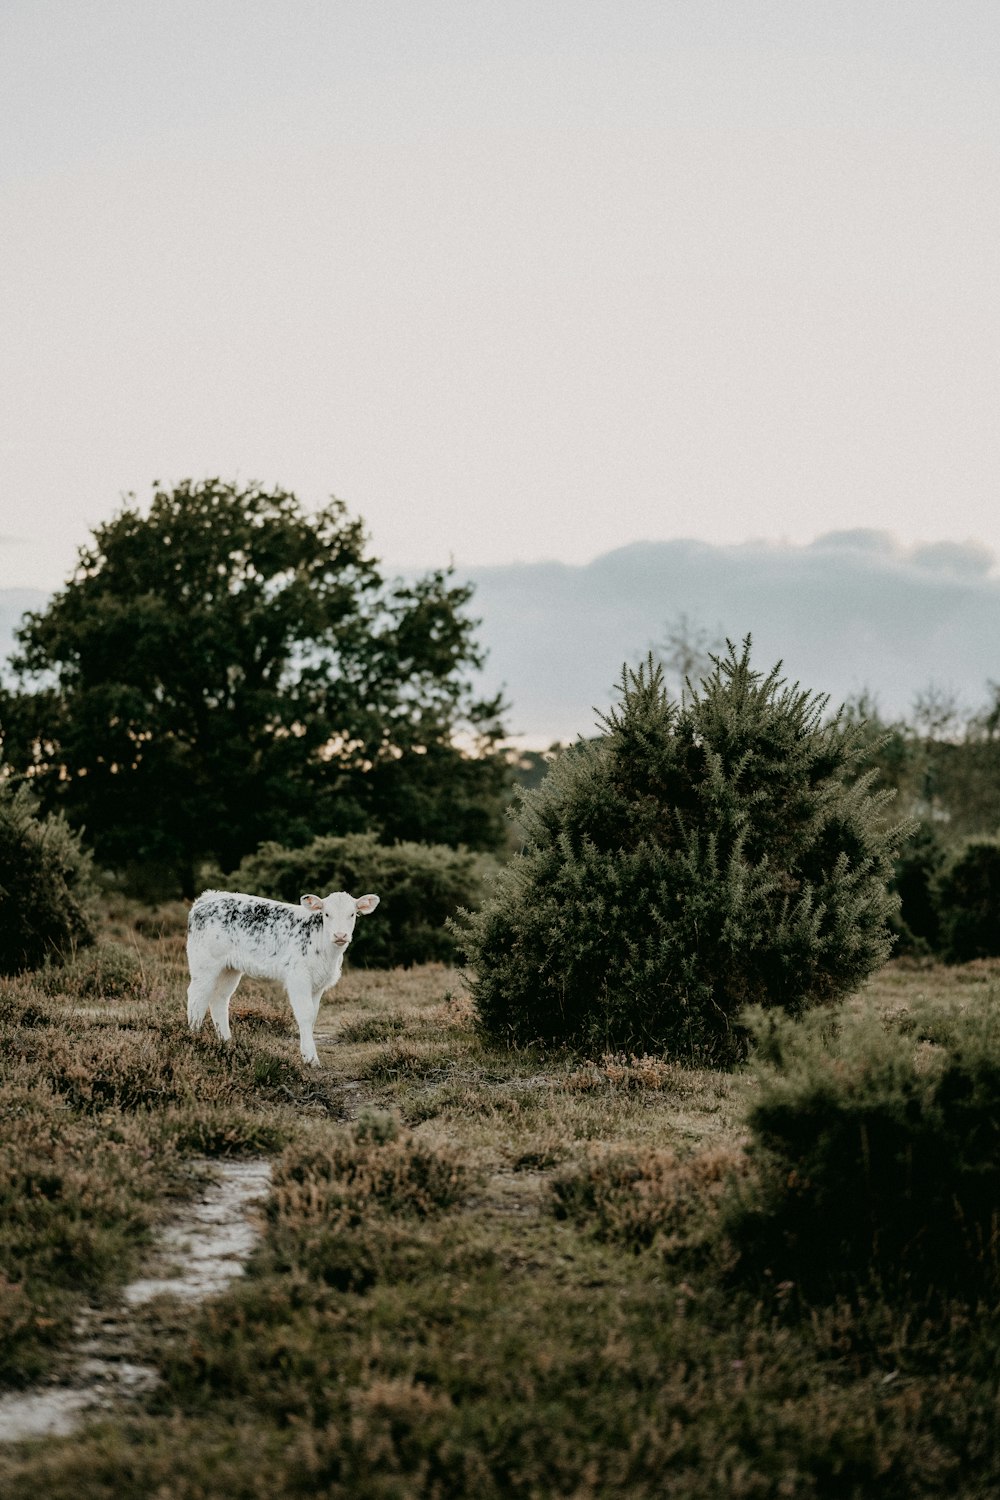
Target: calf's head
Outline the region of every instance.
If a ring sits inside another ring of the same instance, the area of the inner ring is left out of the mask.
[[[324,941],[344,950],[350,942],[358,914],[367,915],[377,907],[380,897],[369,893],[357,899],[345,892],[337,892],[322,898],[309,894],[301,896],[301,905],[311,912],[322,913]]]

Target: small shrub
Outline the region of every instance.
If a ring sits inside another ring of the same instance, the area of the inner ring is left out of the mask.
[[[561,1085],[569,1093],[605,1092],[632,1092],[659,1091],[678,1088],[685,1092],[683,1070],[660,1057],[634,1056],[629,1057],[607,1054],[597,1063],[589,1062],[569,1073]]]
[[[256,1032],[283,1038],[289,1035],[290,1021],[289,1010],[260,999],[241,1003],[240,994],[238,990],[230,1008],[230,1020],[232,1025],[239,1028],[240,1032]]]
[[[254,1059],[252,1073],[254,1084],[265,1089],[280,1086],[284,1081],[288,1071],[288,1067],[285,1059],[271,1054],[259,1056]]]
[[[120,999],[136,1000],[145,997],[148,988],[142,963],[136,951],[118,943],[104,943],[77,954],[62,966],[47,966],[39,976],[39,982],[45,993],[52,996],[67,995],[82,999]]]
[[[37,804],[25,786],[14,788],[9,781],[0,778],[0,973],[13,974],[38,967],[47,959],[62,957],[93,941],[93,901],[95,893],[91,856],[60,814],[39,818]]]
[[[457,1203],[468,1189],[469,1173],[455,1152],[443,1147],[433,1148],[423,1144],[411,1132],[400,1131],[392,1116],[366,1116],[352,1129],[334,1128],[327,1134],[316,1131],[307,1142],[287,1148],[274,1177],[273,1215],[301,1226],[314,1222],[347,1226],[360,1223],[374,1209],[425,1217]]]
[[[341,1027],[338,1033],[338,1041],[350,1044],[359,1043],[386,1042],[396,1037],[407,1028],[405,1018],[397,1014],[388,1014],[365,1017],[356,1022],[348,1023]]]
[[[102,1024],[78,1029],[52,1025],[22,1030],[18,1037],[21,1052],[32,1073],[69,1109],[82,1115],[100,1115],[109,1109],[127,1114],[157,1112],[173,1107],[200,1104],[209,1112],[218,1105],[246,1104],[255,1099],[284,1099],[301,1081],[301,1065],[296,1057],[261,1052],[252,1044],[240,1039],[224,1045],[212,1039],[191,1036],[180,1024],[158,1028]]]
[[[359,1070],[361,1076],[370,1082],[383,1083],[397,1082],[404,1079],[429,1079],[448,1073],[456,1066],[456,1049],[449,1047],[436,1046],[430,1047],[405,1040],[392,1042],[377,1053]]]
[[[937,898],[940,915],[940,943],[945,958],[950,962],[962,962],[1000,955],[1000,840],[979,839],[969,842],[948,864],[938,880]]]
[[[741,1166],[740,1157],[731,1150],[715,1150],[684,1158],[669,1150],[646,1149],[623,1153],[594,1152],[584,1165],[568,1169],[554,1179],[552,1186],[555,1213],[593,1229],[601,1238],[620,1243],[635,1251],[654,1245],[667,1256],[699,1248],[714,1236],[718,1205],[726,1187]]]
[[[749,1003],[796,1012],[847,994],[885,960],[892,945],[888,922],[897,902],[886,891],[892,855],[905,829],[887,827],[882,814],[889,794],[868,795],[871,777],[855,774],[865,750],[860,728],[840,717],[824,722],[825,699],[783,685],[776,668],[766,677],[750,668],[748,637],[740,654],[732,645],[707,679],[680,704],[669,700],[658,665],[623,672],[621,705],[606,715],[604,736],[558,756],[538,791],[523,794],[520,812],[528,847],[502,870],[481,912],[462,919],[463,950],[476,972],[473,993],[482,1025],[491,1038],[510,1044],[569,1043],[587,1051],[668,1052],[689,1062],[730,1065],[745,1053],[746,1035],[738,1017]]]
[[[276,1167],[268,1213],[270,1220],[269,1255],[282,1271],[292,1270],[341,1292],[364,1292],[381,1278],[394,1258],[386,1241],[392,1239],[392,1216],[425,1219],[454,1205],[465,1195],[471,1176],[452,1150],[427,1147],[401,1128],[396,1117],[385,1111],[365,1110],[353,1128],[316,1126],[307,1139],[289,1146]]]
[[[872,1283],[888,1292],[946,1289],[974,1296],[985,1290],[996,1294],[1000,1235],[1000,997],[967,1009],[927,1005],[890,1023],[870,1011],[838,1019],[812,1016],[798,1023],[759,1012],[753,1024],[759,1047],[760,1094],[750,1116],[754,1183],[732,1214],[731,1227],[747,1267],[795,1282],[811,1294],[853,1293]]]
[[[359,1112],[354,1124],[354,1137],[357,1142],[372,1142],[379,1145],[398,1139],[400,1131],[399,1117],[391,1111],[365,1106]]]
[[[222,1157],[269,1155],[283,1148],[287,1141],[287,1132],[274,1122],[251,1110],[237,1105],[208,1112],[196,1105],[176,1107],[165,1111],[160,1118],[162,1139],[181,1156]]]
[[[371,890],[382,898],[377,919],[360,924],[350,951],[351,962],[364,967],[381,968],[455,959],[456,941],[445,923],[462,907],[477,907],[481,899],[485,877],[496,866],[489,857],[443,846],[413,843],[381,844],[373,834],[319,837],[303,848],[291,849],[272,842],[264,844],[224,880],[225,887],[296,903],[304,892],[326,893],[344,889],[358,896]]]
[[[49,1012],[38,1005],[36,993],[22,987],[24,982],[13,980],[0,980],[0,1034],[11,1028],[32,1028],[50,1025],[53,1019]]]
[[[107,1027],[80,1038],[55,1037],[44,1053],[39,1055],[52,1086],[68,1107],[77,1112],[99,1113],[110,1108],[127,1112],[157,1109],[191,1095],[191,1086],[177,1060],[143,1036],[116,1026]]]

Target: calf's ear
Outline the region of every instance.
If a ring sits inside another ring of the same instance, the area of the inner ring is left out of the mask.
[[[312,894],[303,894],[300,899],[300,904],[304,907],[312,911],[320,911],[323,907],[323,900]]]
[[[361,914],[370,914],[378,906],[380,898],[376,895],[372,894],[367,894],[356,900],[356,909]]]

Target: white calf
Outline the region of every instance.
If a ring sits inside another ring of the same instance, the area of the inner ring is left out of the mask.
[[[230,1040],[229,1002],[244,974],[283,982],[299,1029],[302,1058],[318,1067],[313,1030],[323,993],[340,979],[344,952],[352,937],[357,915],[373,912],[380,897],[369,894],[356,899],[343,891],[323,898],[304,894],[299,907],[246,894],[207,890],[197,899],[189,912],[187,950],[191,981],[188,991],[188,1019],[191,1030],[199,1030],[208,1011],[221,1039]]]

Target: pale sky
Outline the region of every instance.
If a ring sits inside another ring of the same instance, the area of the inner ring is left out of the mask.
[[[58,587],[92,525],[112,515],[128,490],[147,502],[153,483],[217,475],[282,484],[313,506],[335,492],[368,522],[375,552],[393,566],[479,566],[551,558],[577,564],[632,541],[691,537],[722,545],[758,538],[802,544],[833,528],[880,527],[906,543],[973,539],[1000,553],[1000,9],[995,0],[721,0],[1,0],[0,26],[0,586]]]

